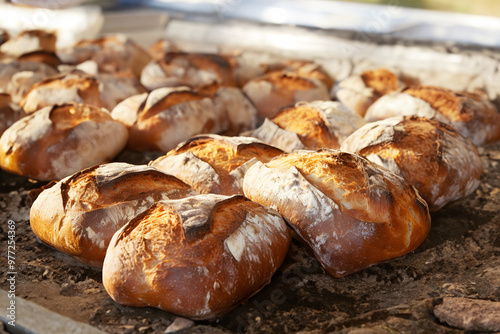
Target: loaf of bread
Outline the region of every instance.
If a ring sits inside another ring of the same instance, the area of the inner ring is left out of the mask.
[[[302,240],[310,246],[313,252],[328,273],[336,277],[341,277],[360,270],[378,262],[401,256],[413,250],[423,242],[430,230],[430,217],[428,206],[415,189],[398,176],[384,168],[358,155],[336,150],[323,149],[316,151],[304,150],[278,156],[268,163],[257,162],[245,174],[243,185],[245,195],[252,200],[280,212]]]
[[[90,166],[110,161],[124,148],[127,141],[127,130],[125,126],[112,118],[109,112],[104,109],[89,105],[79,104],[69,104],[60,106],[46,107],[21,119],[8,128],[0,139],[0,167],[9,172],[40,180],[58,180]]]
[[[458,93],[444,88],[428,86],[419,86],[406,89],[399,93],[390,94],[383,97],[371,106],[364,119],[369,122],[396,116],[408,116],[413,115],[430,118],[453,125],[463,136],[468,138],[477,146],[494,142],[500,140],[500,115],[497,109],[484,93],[480,92],[473,93],[463,92]]]
[[[169,52],[160,60],[152,60],[143,70],[141,76],[141,82],[149,91],[162,87],[189,86],[187,87],[196,88],[214,84],[225,86],[234,86],[233,69],[229,61],[223,56],[217,54],[201,53],[173,52]]]
[[[27,30],[21,32],[15,36],[12,37],[4,43],[0,45],[0,52],[10,57],[17,58],[23,55],[38,51],[56,52],[56,47],[57,37],[55,33],[42,30]]]
[[[338,82],[333,91],[334,96],[337,100],[346,105],[363,118],[371,105],[382,96],[398,90],[404,88],[405,84],[400,80],[397,74],[390,70],[383,68],[366,71],[358,75],[353,75]]]
[[[431,211],[437,211],[448,203],[469,195],[479,186],[482,169],[481,161],[477,150],[470,140],[464,137],[455,129],[448,125],[437,121],[414,116],[388,118],[384,120],[366,124],[347,138],[341,146],[340,150],[357,153],[403,177],[407,183],[414,186],[427,203]]]
[[[6,93],[0,93],[0,137],[6,129],[25,115],[21,108],[17,104],[13,103],[10,95]]]
[[[254,104],[257,108],[259,119],[259,124],[263,122],[265,118],[271,118],[275,116],[282,107],[292,105],[301,101],[330,100],[328,90],[324,84],[319,80],[315,78],[309,78],[301,76],[293,72],[274,71],[257,78],[251,80],[244,85],[243,90]]]
[[[102,84],[94,77],[77,70],[70,73],[59,74],[45,79],[34,84],[24,96],[20,102],[21,107],[29,114],[34,112],[44,107],[69,103],[74,103],[85,104],[100,107],[105,107],[101,97]]]
[[[267,162],[276,156],[283,154],[282,150],[266,144],[257,139],[248,137],[231,137],[215,135],[199,135],[191,138],[163,156],[150,163],[150,165],[167,173],[174,175],[188,184],[201,194],[213,193],[227,195],[243,195],[242,183],[245,172],[251,165],[257,161]]]
[[[44,63],[24,62],[16,60],[11,60],[9,61],[0,62],[0,91],[9,93],[14,101],[18,103],[31,87],[35,83],[44,79],[58,74],[58,71],[54,68]]]
[[[99,73],[128,73],[132,74],[137,78],[139,78],[144,67],[150,62],[152,58],[150,54],[132,39],[123,34],[113,34],[94,39],[88,39],[80,41],[73,46],[69,48],[58,50],[58,55],[64,64],[76,65],[89,60],[95,61],[98,65]]]
[[[178,200],[160,201],[133,219],[114,235],[108,248],[103,267],[103,284],[112,299],[121,304],[133,306],[153,306],[191,319],[210,319],[222,315],[240,304],[268,284],[285,257],[291,240],[290,233],[281,215],[242,196],[227,197],[222,195],[206,194]]]
[[[181,50],[174,42],[164,39],[159,39],[151,45],[149,46],[148,51],[150,55],[151,55],[153,60],[159,60],[163,59],[166,55],[167,54],[173,52],[181,52]]]
[[[205,133],[221,133],[225,132],[234,133],[252,126],[256,123],[256,110],[242,93],[237,88],[229,87],[221,87],[217,89],[215,95],[200,93],[187,87],[165,87],[154,90],[148,94],[146,93],[128,98],[114,108],[112,112],[113,117],[127,126],[130,134],[128,148],[139,151],[145,150],[167,152],[175,147],[180,143],[195,135]]]
[[[41,192],[31,207],[30,216],[30,224],[33,231],[41,240],[56,249],[73,257],[84,264],[101,267],[112,235],[130,220],[160,200],[183,198],[196,194],[187,184],[172,176],[147,166],[136,166],[124,163],[109,163],[88,168],[67,177]]]
[[[298,149],[313,149],[325,148],[338,149],[345,138],[365,124],[364,119],[350,110],[350,109],[338,102],[332,101],[314,101],[312,102],[299,102],[291,107],[286,107],[279,111],[270,121],[266,120],[259,128],[242,133],[245,136],[249,136],[257,138],[286,152],[292,152]]]
[[[293,72],[300,76],[313,79],[317,79],[323,83],[328,90],[330,90],[334,84],[334,80],[330,74],[318,63],[310,60],[288,59],[283,61],[279,62],[270,63],[265,65],[265,72],[272,72],[276,71]]]

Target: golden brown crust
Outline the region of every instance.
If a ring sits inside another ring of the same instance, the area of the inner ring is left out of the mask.
[[[277,115],[272,118],[273,122],[282,128],[297,133],[301,141],[308,148],[313,149],[326,147],[331,148],[337,148],[340,146],[338,140],[330,130],[325,120],[316,108],[311,107],[307,106],[295,106],[281,110]]]
[[[0,139],[0,153],[1,167],[7,171],[41,180],[48,180],[59,179],[72,174],[84,168],[111,160],[124,148],[127,138],[126,128],[120,123],[112,118],[107,111],[93,106],[80,104],[71,104],[44,108],[21,119],[10,127]],[[103,141],[107,145],[102,145]]]
[[[149,167],[132,165],[121,163],[113,163],[105,165],[90,167],[60,181],[50,188],[42,192],[35,201],[30,212],[30,222],[32,230],[44,242],[86,264],[97,266],[101,266],[104,259],[107,247],[113,235],[117,231],[136,215],[142,212],[159,200],[183,198],[195,194],[188,185],[174,177]]]
[[[141,74],[141,82],[147,89],[152,90],[160,87],[187,86],[193,88],[198,88],[211,85],[224,86],[234,86],[233,67],[226,57],[217,54],[203,53],[173,52],[167,52],[161,60],[151,61]]]
[[[55,52],[47,51],[36,51],[28,53],[19,56],[17,59],[22,62],[26,62],[43,63],[55,68],[61,64],[61,62]]]
[[[383,68],[378,69],[364,72],[361,75],[363,82],[368,86],[374,89],[375,92],[380,96],[385,95],[392,92],[397,90],[400,86],[399,78],[394,73],[387,69]]]
[[[227,129],[229,121],[225,109],[218,106],[211,97],[200,94],[186,87],[165,87],[153,91],[148,94],[132,96],[116,106],[112,112],[114,118],[120,121],[128,127],[129,131],[128,148],[135,150],[153,150],[167,152],[183,141],[194,135],[202,133],[218,133]]]
[[[42,30],[26,30],[11,38],[0,46],[0,50],[4,53],[10,56],[17,57],[21,56],[21,55],[37,51],[45,51],[53,53],[56,51],[56,46],[57,36],[53,33]]]
[[[253,102],[257,109],[261,123],[266,118],[272,118],[282,108],[300,101],[330,100],[330,98],[326,87],[320,80],[303,77],[293,72],[286,72],[274,71],[249,81],[243,88],[243,90]]]
[[[294,72],[302,77],[318,79],[329,89],[333,86],[334,80],[326,71],[321,65],[312,61],[306,60],[293,59],[289,59],[282,62],[269,64],[265,65],[265,72]]]
[[[103,283],[110,296],[118,303],[134,306],[154,306],[191,319],[209,319],[224,314],[261,289],[271,278],[284,259],[290,242],[290,235],[285,223],[280,215],[241,196],[229,197],[217,195],[202,195],[175,201],[162,201],[135,218],[114,236],[107,253],[103,269]]]
[[[79,71],[74,71],[67,74],[62,74],[50,77],[34,84],[19,103],[26,113],[31,113],[44,107],[67,103],[82,103],[99,107],[104,106],[100,96],[100,83],[96,78]]]
[[[406,89],[403,92],[423,100],[431,105],[434,109],[445,117],[447,121],[459,131],[464,136],[470,138],[475,145],[481,145],[494,142],[500,140],[500,115],[495,107],[487,98],[485,94],[480,92],[472,93],[463,92],[457,93],[450,90],[438,87],[428,86],[419,86]]]
[[[317,151],[300,151],[282,155],[265,164],[257,163],[248,170],[244,180],[244,192],[246,196],[257,202],[277,210],[284,216],[298,234],[312,249],[318,259],[331,275],[339,277],[362,269],[372,264],[406,254],[416,248],[426,237],[430,227],[430,215],[426,204],[415,189],[394,174],[357,155],[339,151],[325,149]]]
[[[447,203],[468,195],[476,189],[479,184],[482,168],[478,152],[472,143],[452,127],[443,123],[425,118],[413,116],[371,123],[356,132],[344,142],[340,149],[361,154],[370,160],[379,163],[402,177],[417,189],[428,204],[431,211],[435,211],[441,208]]]
[[[200,135],[193,137],[167,153],[168,154],[155,160],[151,165],[159,169],[172,174],[189,184],[200,193],[214,193],[228,195],[243,194],[241,184],[247,164],[254,158],[265,163],[284,152],[279,149],[268,145],[254,138],[240,137],[230,137],[214,135]]]

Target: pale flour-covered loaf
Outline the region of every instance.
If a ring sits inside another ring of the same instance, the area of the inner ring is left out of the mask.
[[[32,85],[32,86],[24,96],[20,102],[20,106],[24,109],[26,113],[32,113],[44,107],[56,105],[61,105],[67,103],[80,103],[100,107],[105,106],[101,98],[101,84],[96,78],[81,71],[76,70],[70,73],[64,73],[49,77]]]
[[[400,79],[397,74],[390,70],[383,68],[366,71],[358,75],[352,75],[338,82],[333,90],[333,94],[336,99],[347,106],[360,116],[364,117],[368,109],[376,100],[385,95],[405,87],[405,85]]]
[[[58,55],[65,64],[76,65],[89,60],[95,61],[98,66],[99,73],[109,73],[113,74],[122,73],[128,73],[133,75],[138,79],[143,69],[152,58],[150,54],[138,44],[130,38],[123,34],[112,34],[98,38],[81,40],[73,46],[69,48],[58,50]]]
[[[43,63],[27,62],[25,61],[11,60],[9,61],[4,61],[0,62],[0,91],[8,93],[12,95],[14,102],[18,103],[34,83],[38,82],[38,79],[42,80],[51,76],[58,74],[58,71],[54,68]]]
[[[145,166],[136,166],[124,163],[110,163],[89,168],[65,178],[49,188],[42,191],[32,205],[30,213],[30,224],[33,231],[41,240],[60,251],[69,255],[86,264],[97,266],[102,266],[108,245],[113,235],[117,231],[130,220],[160,200],[185,198],[196,193],[186,184],[178,179],[153,168]]]
[[[298,234],[310,247],[327,272],[336,277],[341,277],[360,270],[376,263],[403,255],[413,250],[421,244],[428,234],[430,227],[430,215],[427,205],[415,189],[398,176],[384,168],[358,155],[335,150],[323,149],[316,151],[298,151],[276,157],[268,163],[255,163],[246,173],[243,184],[245,196],[255,201],[280,212]]]
[[[25,30],[27,31],[22,31],[8,40],[4,43],[0,45],[0,52],[8,56],[16,58],[28,54],[40,51],[52,52],[56,52],[56,45],[57,37],[55,33],[42,30]]]
[[[216,54],[204,53],[172,52],[168,52],[160,60],[153,60],[146,65],[141,74],[141,82],[148,90],[152,90],[163,87],[187,86],[192,88],[196,88],[211,85],[234,86],[233,69],[231,63],[224,56]]]
[[[260,77],[251,80],[244,85],[243,90],[254,104],[258,112],[259,122],[262,123],[265,118],[272,118],[282,107],[291,105],[301,101],[329,100],[330,98],[327,88],[319,79],[304,77],[292,72],[287,72],[275,71],[267,73]]]
[[[259,291],[268,283],[285,258],[291,238],[287,225],[280,214],[241,196],[226,197],[222,195],[206,194],[178,200],[161,201],[133,219],[114,235],[107,252],[103,267],[103,285],[110,295],[117,303],[133,306],[153,306],[191,319],[210,319],[224,314]]]
[[[400,92],[387,95],[381,98],[372,105],[365,116],[365,120],[370,122],[396,116],[408,116],[413,115],[430,118],[449,124],[455,128],[464,136],[468,138],[477,146],[494,142],[500,140],[500,114],[492,102],[488,100],[486,94],[479,92],[472,93],[468,92],[455,92],[444,88],[428,86],[418,86],[405,89]]]
[[[430,119],[413,116],[406,117],[395,117],[367,124],[348,137],[341,146],[341,150],[360,154],[370,160],[381,165],[402,177],[410,184],[414,186],[428,204],[431,211],[437,211],[448,203],[471,194],[479,185],[482,168],[480,157],[476,148],[469,139],[464,137],[454,128],[446,124]]]
[[[242,135],[254,137],[279,148],[287,152],[291,152],[298,149],[312,149],[327,148],[338,149],[343,140],[356,130],[365,124],[365,120],[345,106],[338,102],[330,101],[313,101],[311,102],[298,102],[292,107],[285,108],[278,112],[271,120],[267,120],[257,129],[242,133]]]
[[[282,150],[266,144],[257,139],[248,137],[231,137],[215,135],[199,135],[191,138],[163,156],[150,163],[154,167],[179,178],[191,186],[200,194],[211,193],[229,195],[243,195],[242,183],[245,172],[251,165],[257,161],[267,162],[276,156],[283,154]]]
[[[0,167],[6,171],[40,180],[58,180],[90,166],[110,161],[125,147],[128,134],[125,126],[112,118],[107,110],[93,106],[81,104],[68,104],[59,106],[46,107],[19,120],[6,130],[0,139]]]
[[[219,133],[227,135],[236,135],[241,132],[255,127],[257,120],[257,110],[239,88],[222,86],[211,86],[204,89],[194,90],[187,87],[166,87],[157,89],[147,94],[135,95],[128,98],[114,108],[112,112],[113,117],[125,124],[129,129],[130,134],[129,147],[134,150],[155,150],[167,152],[181,142],[201,133]]]

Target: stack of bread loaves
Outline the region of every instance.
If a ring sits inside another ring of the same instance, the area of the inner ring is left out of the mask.
[[[8,116],[1,118],[0,166],[4,171],[43,181],[53,181],[42,190],[32,206],[30,216],[31,229],[43,242],[83,263],[101,268],[104,287],[115,301],[124,305],[157,307],[193,319],[208,319],[221,316],[266,286],[285,259],[293,236],[309,248],[328,274],[338,278],[413,251],[423,242],[430,230],[431,212],[469,194],[478,187],[482,169],[476,146],[500,140],[500,114],[482,93],[457,93],[442,88],[419,85],[402,74],[386,69],[370,70],[337,82],[321,65],[309,60],[281,59],[239,68],[243,60],[232,55],[185,52],[168,41],[158,41],[147,51],[122,34],[84,41],[67,50],[54,50],[52,36],[40,31],[18,36],[0,35],[0,112]],[[145,160],[135,164],[121,162],[125,151],[140,155]],[[13,46],[27,42],[38,49],[15,54]]]

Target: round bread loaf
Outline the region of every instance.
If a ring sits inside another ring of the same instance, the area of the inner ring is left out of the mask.
[[[210,319],[224,314],[244,301],[268,284],[285,257],[291,240],[290,233],[281,215],[241,196],[228,197],[223,195],[205,194],[178,200],[160,201],[133,219],[114,235],[107,252],[103,267],[103,284],[110,296],[118,303],[133,306],[153,306],[191,319]]]
[[[318,151],[298,151],[276,157],[268,163],[255,163],[246,173],[243,184],[245,195],[252,200],[279,211],[301,238],[310,246],[316,257],[328,273],[336,277],[341,277],[360,270],[376,263],[403,255],[413,250],[423,242],[430,230],[430,215],[427,205],[415,189],[398,176],[384,168],[358,155],[335,150],[323,149]]]
[[[403,90],[401,93],[396,93],[384,96],[372,105],[365,116],[365,120],[369,122],[396,116],[408,116],[413,115],[430,118],[452,125],[464,136],[468,138],[477,146],[494,142],[500,140],[500,113],[483,92],[470,93],[466,92],[457,93],[444,88],[428,86],[418,86]]]
[[[143,69],[152,58],[150,54],[132,39],[123,34],[113,34],[94,39],[88,39],[80,41],[73,46],[69,48],[58,51],[58,55],[65,64],[77,65],[85,61],[92,60],[98,64],[99,73],[109,73],[113,74],[120,73],[128,73],[132,74],[138,79]]]
[[[0,45],[0,52],[16,58],[25,54],[28,54],[37,51],[41,51],[56,52],[56,45],[57,37],[55,33],[42,30],[26,30],[11,38],[4,43]]]
[[[6,130],[0,139],[0,167],[6,171],[40,180],[58,180],[90,166],[110,161],[124,148],[127,140],[127,130],[124,125],[112,118],[108,111],[104,109],[84,104],[68,104],[59,106],[46,107],[19,120]]]
[[[385,68],[378,68],[380,69],[366,71],[358,75],[353,75],[338,82],[334,88],[333,93],[336,99],[347,106],[360,116],[364,117],[370,105],[382,96],[400,89],[405,86],[395,73]]]
[[[330,75],[321,65],[313,61],[307,60],[292,59],[288,59],[281,62],[276,62],[265,65],[265,72],[283,71],[288,72],[294,72],[299,76],[314,79],[320,80],[325,86],[329,90],[331,89],[334,83],[334,79]]]
[[[167,87],[157,89],[147,94],[136,95],[126,99],[115,107],[112,112],[113,117],[127,126],[130,134],[128,143],[128,147],[133,150],[142,151],[146,150],[166,152],[174,148],[181,142],[186,140],[195,135],[203,133],[219,133],[229,130],[231,126],[237,127],[253,116],[244,114],[239,120],[237,111],[229,116],[227,107],[234,103],[242,108],[246,102],[236,99],[245,97],[240,94],[233,100],[229,97],[230,91],[215,98],[213,96],[199,93],[186,87]],[[241,113],[250,109],[239,109]]]
[[[17,84],[11,83],[16,75],[29,76],[25,73],[33,73],[32,76],[41,80],[58,74],[57,70],[47,64],[21,61],[17,60],[10,60],[12,61],[0,62],[0,91],[7,92],[12,95],[14,101],[18,103],[36,81],[30,81],[27,85],[23,85],[22,89],[19,89]]]
[[[243,90],[254,104],[258,110],[259,123],[263,122],[265,118],[273,118],[282,107],[295,104],[297,102],[303,101],[330,100],[330,96],[326,87],[320,80],[313,78],[308,78],[300,76],[293,72],[288,72],[274,71],[257,78],[251,80],[244,85]]]
[[[0,93],[0,137],[6,129],[7,129],[13,124],[25,115],[23,111],[17,104],[13,103],[10,95],[6,93]]]
[[[179,178],[194,188],[198,193],[203,194],[211,193],[227,195],[243,195],[242,184],[244,173],[256,161],[267,162],[284,151],[266,144],[257,139],[248,137],[231,137],[215,135],[199,135],[191,138],[163,156],[150,163],[154,167]]]
[[[183,198],[196,194],[187,184],[172,176],[147,166],[136,166],[124,163],[110,163],[91,167],[67,177],[41,192],[31,207],[30,216],[30,224],[33,231],[41,240],[60,251],[69,255],[86,264],[96,266],[102,266],[108,245],[114,233],[134,217],[160,200]]]
[[[234,86],[233,70],[231,64],[224,56],[216,54],[200,53],[174,52],[169,52],[160,60],[153,60],[144,68],[141,74],[141,82],[149,91],[162,87],[189,86],[187,87],[196,88],[214,84],[225,86]]]
[[[453,127],[437,121],[415,116],[397,117],[366,124],[347,138],[341,146],[340,150],[357,153],[403,177],[407,183],[414,186],[427,203],[431,211],[437,211],[448,203],[471,194],[479,185],[482,168],[480,157],[476,148],[469,139],[464,137]]]
[[[356,130],[365,124],[365,120],[345,106],[338,102],[330,101],[315,101],[311,102],[298,102],[292,107],[285,108],[278,112],[271,120],[267,120],[257,129],[242,133],[241,135],[255,137],[271,145],[279,148],[287,152],[291,152],[298,149],[312,149],[327,148],[338,149],[343,140]]]
[[[55,75],[38,82],[33,85],[20,102],[20,106],[24,109],[27,114],[32,113],[44,107],[69,103],[78,103],[96,106],[97,107],[104,107],[104,103],[101,99],[101,89],[102,84],[94,77],[77,70],[70,73]]]

